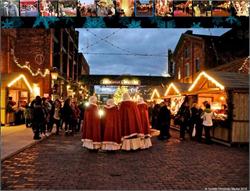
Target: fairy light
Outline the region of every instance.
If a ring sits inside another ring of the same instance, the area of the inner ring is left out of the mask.
[[[15,83],[21,79],[23,79],[28,88],[29,88],[30,92],[33,92],[33,90],[31,86],[26,78],[22,73],[21,75],[20,75],[9,83],[7,86],[10,87],[14,85]]]
[[[171,88],[173,88],[175,92],[179,95],[180,93],[178,89],[174,84],[175,83],[171,83],[168,87],[164,95],[165,96],[167,96],[168,95]]]
[[[157,89],[154,89],[151,97],[151,99],[152,101],[155,96],[156,95],[159,99],[160,97],[160,95]]]
[[[12,50],[13,59],[17,66],[22,69],[26,69],[30,72],[32,76],[36,76],[41,75],[43,77],[45,77],[50,74],[50,73],[49,69],[45,69],[44,73],[43,71],[42,73],[40,68],[37,68],[39,69],[35,72],[33,72],[30,66],[26,65],[22,65],[18,63],[17,59],[14,54],[14,50]]]
[[[201,77],[205,77],[206,78],[213,83],[222,90],[226,89],[225,88],[224,86],[217,81],[212,77],[205,72],[204,71],[200,73],[191,86],[188,90],[189,92],[192,91],[200,79]]]

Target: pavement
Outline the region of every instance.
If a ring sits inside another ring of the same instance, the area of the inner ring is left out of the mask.
[[[62,134],[58,136],[53,135],[46,139],[2,161],[1,182],[1,190],[8,190],[36,189],[65,190],[81,190],[85,189],[104,190],[184,190],[240,190],[249,190],[249,152],[247,147],[228,147],[216,144],[208,145],[189,140],[181,142],[178,139],[179,133],[175,131],[171,131],[172,138],[168,141],[160,141],[155,137],[152,138],[153,146],[149,149],[145,150],[125,152],[126,151],[112,152],[91,152],[81,147],[81,142],[80,133],[74,136],[65,136]]]
[[[1,160],[3,160],[13,155],[30,146],[39,142],[40,140],[39,141],[33,140],[33,132],[31,128],[27,128],[26,125],[19,125],[15,126],[1,126]]]

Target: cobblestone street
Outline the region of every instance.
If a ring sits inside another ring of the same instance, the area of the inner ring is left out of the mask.
[[[164,189],[194,189],[203,190],[207,188],[239,188],[248,189],[249,167],[248,148],[231,148],[224,146],[215,144],[211,145],[200,144],[193,141],[178,142],[178,132],[172,132],[172,138],[167,142],[158,141],[156,137],[152,138],[153,143],[153,147],[147,150],[132,152],[119,152],[115,153],[97,152],[90,152],[81,147],[80,135],[66,137],[64,136],[52,136],[45,140],[2,162],[2,189],[10,190],[11,189],[50,189],[54,190],[58,189],[62,190],[87,189],[131,189],[135,190]]]

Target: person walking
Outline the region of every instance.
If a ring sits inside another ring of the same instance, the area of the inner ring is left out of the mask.
[[[185,131],[187,130],[187,126],[189,126],[190,113],[189,106],[187,101],[184,101],[184,102],[181,106],[177,114],[178,118],[179,118],[180,130],[180,141],[185,140]]]
[[[212,112],[210,104],[206,104],[205,109],[201,117],[202,120],[203,118],[203,123],[202,123],[204,127],[205,132],[206,144],[210,144],[212,143],[211,140],[210,131],[213,125],[213,119],[215,116],[216,115]]]
[[[171,113],[169,109],[168,110],[169,102],[170,101],[164,100],[165,101],[161,103],[161,107],[160,109],[158,118],[160,131],[159,139],[162,140],[166,140],[170,138],[171,136],[169,130],[170,132],[170,127]]]
[[[56,124],[56,135],[59,135],[59,131],[61,124],[61,109],[62,111],[61,107],[61,103],[57,98],[54,103],[53,114],[53,120],[52,127],[53,129],[53,125]]]
[[[161,106],[159,105],[161,104],[155,104],[155,105],[152,112],[152,128],[155,129],[160,130],[160,128],[158,122],[158,118]]]
[[[202,122],[201,115],[203,111],[202,110],[197,103],[194,103],[191,109],[191,113],[190,122],[189,131],[190,139],[196,138],[195,139],[199,142],[201,142],[202,130],[203,129],[202,126]],[[193,138],[193,131],[195,131],[195,135]]]
[[[103,135],[102,146],[102,150],[112,151],[116,150],[120,150],[121,146],[121,124],[118,106],[116,106],[113,99],[109,99],[108,98],[107,103],[104,108],[104,111],[105,113],[103,117]]]
[[[71,99],[69,98],[68,97],[65,101],[62,111],[63,120],[65,124],[65,135],[68,135],[70,133],[71,127],[72,123],[71,125],[72,120],[71,120],[73,116],[73,111],[71,105]]]
[[[142,126],[144,137],[144,139],[142,139],[142,145],[144,149],[151,147],[152,145],[150,131],[150,125],[148,111],[148,105],[144,102],[143,98],[139,98],[139,100],[137,106],[138,107],[141,119]]]
[[[100,117],[98,114],[97,98],[96,96],[92,96],[89,98],[89,102],[90,104],[86,109],[84,114],[84,118],[82,130],[82,142],[83,142],[82,146],[88,149],[93,150],[97,150],[101,148],[101,130]]]
[[[41,129],[42,131],[42,126],[44,125],[46,117],[45,118],[45,114],[42,104],[42,98],[41,100],[40,96],[37,96],[34,101],[32,106],[33,110],[33,119],[32,123],[34,134],[34,140],[38,140],[41,139],[40,135]]]
[[[71,104],[72,112],[73,110],[72,114],[72,118],[71,121],[72,119],[71,125],[72,135],[74,135],[74,133],[75,133],[78,126],[79,119],[80,115],[80,111],[78,107],[75,99],[73,99]]]

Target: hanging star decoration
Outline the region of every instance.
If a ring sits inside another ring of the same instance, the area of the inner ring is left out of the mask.
[[[130,24],[127,25],[128,28],[141,28],[141,21],[137,21],[133,19]]]
[[[83,26],[83,28],[106,28],[106,26],[105,22],[102,17],[93,18],[89,17],[88,16]]]
[[[200,27],[201,23],[200,22],[196,23],[194,21],[191,27],[192,28],[201,28],[201,25]]]
[[[33,25],[33,28],[40,27],[41,25],[44,26],[45,29],[48,29],[49,28],[51,24],[53,24],[58,21],[60,20],[56,17],[49,17],[37,16],[35,21]]]

